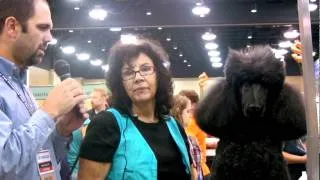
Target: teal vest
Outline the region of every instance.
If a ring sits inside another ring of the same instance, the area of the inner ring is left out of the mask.
[[[128,180],[157,180],[157,160],[152,150],[140,132],[129,117],[121,114],[115,109],[108,109],[108,111],[112,112],[116,119],[119,126],[121,135],[120,142],[116,151],[113,158],[112,166],[106,179],[111,180],[119,180],[123,179]],[[190,162],[187,149],[185,143],[184,139],[180,133],[179,128],[176,121],[171,117],[166,122],[171,135],[176,143],[182,155],[183,161],[186,167],[186,172],[190,175]]]

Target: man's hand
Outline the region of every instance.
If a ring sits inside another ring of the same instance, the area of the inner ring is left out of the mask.
[[[69,112],[78,104],[79,104],[85,100],[85,96],[84,91],[80,83],[73,79],[69,78],[63,81],[62,81],[60,85],[56,86],[49,94],[47,99],[44,103],[42,107],[43,110],[52,116],[55,121],[59,116],[60,116],[65,114]]]
[[[87,109],[84,106],[84,101],[77,106],[71,111],[66,114],[59,117],[57,121],[56,127],[60,135],[67,137],[71,136],[72,132],[77,129],[81,127],[83,123],[89,116],[87,113]]]

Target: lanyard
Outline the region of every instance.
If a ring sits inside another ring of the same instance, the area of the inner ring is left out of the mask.
[[[35,110],[34,106],[33,105],[32,106],[33,102],[28,103],[25,99],[24,100],[22,96],[19,92],[13,85],[11,81],[0,72],[0,76],[13,91],[15,91],[15,92],[19,99],[24,105],[28,111],[30,115],[31,116]],[[22,87],[22,91],[24,92],[25,96],[29,96],[30,102],[31,100],[31,99],[27,91],[26,94],[23,89],[23,85]],[[27,100],[27,97],[26,98]]]

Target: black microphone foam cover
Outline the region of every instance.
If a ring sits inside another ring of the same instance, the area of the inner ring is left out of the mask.
[[[61,81],[65,80],[66,79],[71,77],[70,69],[70,65],[67,61],[63,60],[59,60],[54,63],[54,69],[57,75],[60,77]]]

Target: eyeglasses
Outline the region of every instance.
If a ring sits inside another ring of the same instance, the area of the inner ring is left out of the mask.
[[[125,81],[133,79],[136,77],[136,73],[138,73],[142,76],[147,76],[153,74],[155,69],[154,66],[150,66],[144,65],[145,66],[141,66],[138,71],[135,71],[131,69],[126,70],[122,72],[122,79]]]

